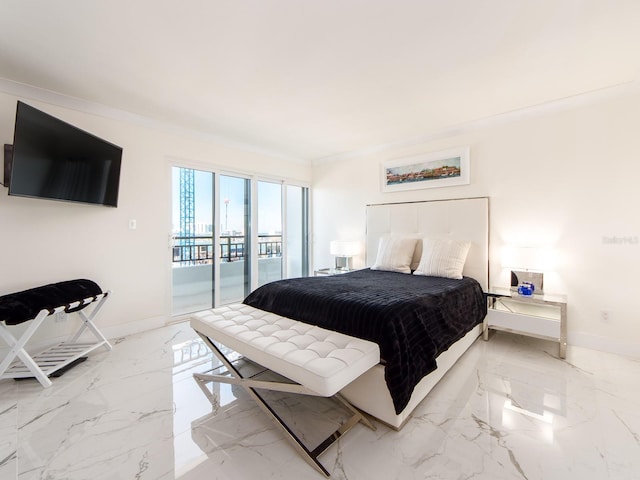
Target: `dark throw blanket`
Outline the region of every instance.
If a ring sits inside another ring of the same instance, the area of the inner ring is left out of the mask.
[[[264,285],[253,292],[244,300],[245,304],[286,317],[375,342],[380,346],[382,361],[385,366],[385,379],[393,400],[396,413],[400,413],[406,406],[415,386],[424,376],[437,368],[436,357],[483,320],[487,310],[481,286],[472,278],[456,280],[366,269],[328,277],[313,277],[281,280]]]
[[[52,314],[55,308],[88,298],[94,297],[102,293],[101,289],[94,281],[83,279],[72,280],[60,282],[6,295],[0,297],[0,321],[4,320],[7,325],[15,325],[35,318],[41,310],[46,309]],[[86,306],[82,304],[74,308],[68,308],[64,310],[68,313],[80,310]]]

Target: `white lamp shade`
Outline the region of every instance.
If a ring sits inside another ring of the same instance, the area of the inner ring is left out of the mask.
[[[330,241],[330,254],[335,256],[342,257],[350,257],[354,256],[358,254],[360,250],[360,246],[359,242],[355,241]]]
[[[505,246],[502,251],[502,266],[506,268],[525,270],[531,270],[540,272],[553,270],[555,263],[555,253],[552,249],[543,247],[525,247]]]

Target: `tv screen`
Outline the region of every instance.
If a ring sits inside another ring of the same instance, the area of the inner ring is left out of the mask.
[[[105,205],[117,207],[122,152],[122,148],[110,143],[41,111],[22,102],[18,102],[15,123],[12,164],[9,182],[9,195],[32,197]]]

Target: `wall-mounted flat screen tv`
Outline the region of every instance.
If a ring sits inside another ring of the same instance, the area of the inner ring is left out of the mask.
[[[9,182],[9,195],[32,197],[103,205],[117,207],[122,153],[122,148],[104,140],[28,105],[18,101]]]

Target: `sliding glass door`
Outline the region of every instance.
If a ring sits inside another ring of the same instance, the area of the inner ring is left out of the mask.
[[[172,312],[173,316],[210,308],[214,305],[214,277],[213,204],[214,174],[210,172],[185,168],[172,167]]]
[[[219,304],[223,305],[242,301],[250,291],[251,283],[251,225],[250,208],[251,204],[250,191],[250,179],[225,175],[219,175],[219,194],[217,198],[219,209],[220,226],[219,230],[220,260],[219,293]]]
[[[286,218],[286,231],[285,244],[286,260],[285,277],[290,278],[308,276],[309,270],[309,201],[308,188],[291,185],[287,185],[285,190],[286,198],[285,206]]]
[[[172,288],[172,315],[182,315],[213,307],[242,301],[254,288],[274,280],[308,275],[308,188],[269,181],[176,166],[172,168],[172,240],[171,258]]]
[[[258,286],[262,285],[282,278],[282,256],[283,252],[282,231],[282,185],[278,183],[259,181],[257,186],[258,190],[257,200],[258,246]]]

